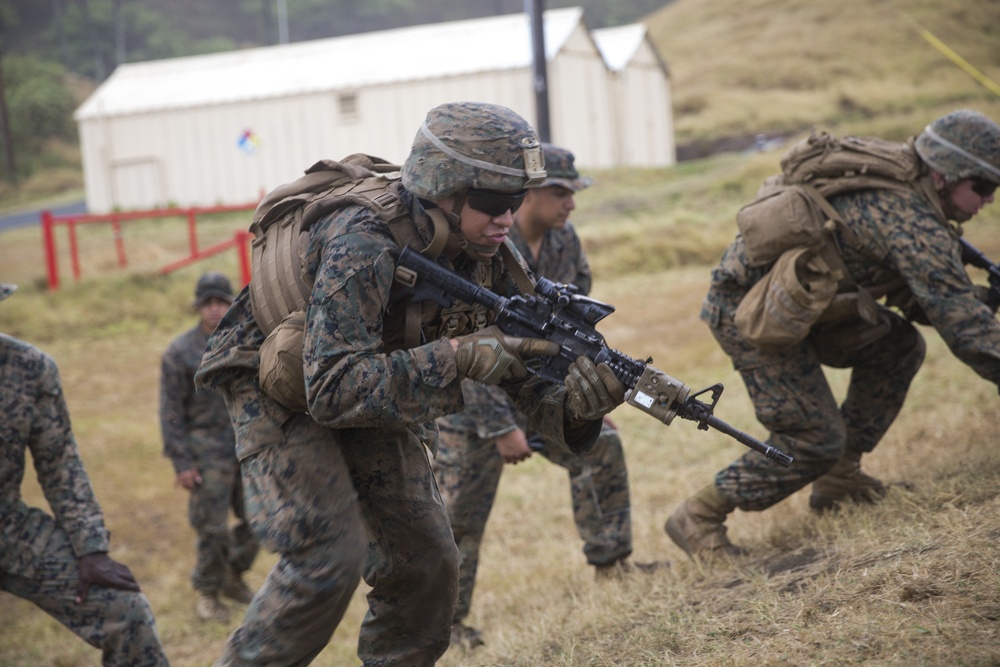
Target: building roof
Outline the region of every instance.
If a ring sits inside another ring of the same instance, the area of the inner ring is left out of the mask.
[[[530,67],[533,53],[529,14],[523,13],[449,22],[211,54],[123,64],[75,111],[76,120],[135,114],[307,94],[332,90],[346,91],[398,82]],[[584,18],[582,7],[549,10],[544,13],[544,35],[547,59],[552,60]]]
[[[609,69],[616,72],[625,69],[637,52],[646,36],[646,25],[639,23],[593,30],[591,34]]]

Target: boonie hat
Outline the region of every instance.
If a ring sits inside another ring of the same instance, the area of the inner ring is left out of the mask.
[[[549,143],[542,143],[542,150],[547,177],[538,187],[560,186],[575,192],[589,187],[592,183],[592,179],[588,177],[581,177],[574,165],[574,154],[568,150]]]
[[[217,298],[231,304],[234,298],[232,288],[230,282],[222,272],[211,271],[202,275],[198,280],[195,291],[195,307],[198,308],[205,304],[210,298]]]

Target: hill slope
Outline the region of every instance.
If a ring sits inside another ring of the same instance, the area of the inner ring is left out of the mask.
[[[679,144],[731,135],[799,131],[818,123],[844,130],[902,138],[922,128],[926,118],[967,105],[1000,118],[1000,100],[930,45],[920,34],[925,28],[993,80],[1000,81],[1000,6],[993,0],[953,0],[947,3],[934,0],[840,0],[677,0],[647,18],[652,38],[672,71],[676,130]]]
[[[745,449],[728,438],[679,422],[667,427],[626,406],[614,412],[628,456],[636,561],[672,559],[672,570],[600,586],[585,563],[574,528],[565,472],[536,457],[505,472],[484,542],[471,624],[484,629],[487,645],[474,653],[448,652],[441,667],[664,667],[771,666],[984,667],[1000,664],[1000,549],[999,451],[995,444],[996,390],[954,359],[936,334],[924,328],[929,351],[899,419],[864,465],[883,480],[912,482],[913,490],[895,487],[884,503],[819,517],[808,511],[806,489],[766,513],[735,513],[729,523],[732,539],[752,550],[744,561],[701,564],[690,562],[664,535],[662,523],[677,504]],[[176,667],[209,666],[234,625],[198,623],[188,578],[195,551],[182,492],[172,486],[172,470],[162,455],[156,417],[159,356],[171,338],[191,325],[190,294],[201,265],[164,277],[154,271],[187,246],[183,220],[171,230],[166,223],[139,223],[125,230],[133,277],[120,277],[107,228],[80,231],[80,247],[94,249],[82,280],[53,295],[45,292],[40,242],[34,229],[2,233],[3,280],[21,283],[20,291],[0,305],[0,330],[36,342],[59,362],[81,450],[114,536],[112,555],[130,564],[150,598],[169,657]],[[905,137],[945,110],[968,105],[1000,118],[998,101],[913,34],[904,35],[891,4],[858,0],[681,0],[651,18],[654,34],[673,71],[679,135],[689,140],[769,131],[794,133],[816,123],[842,131]],[[739,377],[697,316],[711,265],[735,231],[734,212],[778,166],[779,152],[719,156],[666,169],[595,174],[597,184],[580,195],[574,216],[597,274],[594,296],[618,307],[599,327],[613,345],[634,356],[653,355],[656,365],[697,389],[715,382],[726,383],[717,416],[762,438]],[[99,656],[32,605],[0,592],[0,666],[97,667]],[[995,1],[907,2],[914,15],[993,77],[1000,79]],[[363,585],[331,643],[313,664],[326,667],[356,664],[357,628],[367,609]],[[994,204],[968,230],[968,237],[993,257],[1000,257],[1000,205]],[[275,557],[265,553],[248,577],[259,586]],[[29,471],[24,491],[31,504],[46,505]],[[237,276],[235,257],[219,256],[213,267]],[[846,390],[845,373],[829,372],[838,397]],[[219,239],[247,221],[219,222]]]

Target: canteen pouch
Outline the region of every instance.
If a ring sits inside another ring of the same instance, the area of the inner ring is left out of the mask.
[[[308,411],[305,392],[303,364],[303,350],[305,323],[305,310],[297,310],[284,317],[265,339],[260,348],[260,358],[259,379],[262,390],[270,397],[290,410],[303,413]]]

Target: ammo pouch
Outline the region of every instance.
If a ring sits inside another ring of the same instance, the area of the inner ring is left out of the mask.
[[[399,180],[398,168],[377,157],[353,154],[340,161],[322,160],[314,164],[297,181],[277,187],[263,199],[255,212],[250,230],[255,236],[252,248],[252,275],[249,287],[254,320],[266,337],[260,348],[259,383],[265,393],[289,409],[305,413],[306,407],[302,354],[305,323],[305,311],[312,288],[304,270],[312,225],[331,212],[348,205],[365,205],[382,218],[396,237],[397,228],[412,224],[393,190],[393,184]]]
[[[259,350],[260,359],[259,380],[261,388],[266,394],[286,407],[297,412],[308,412],[304,388],[303,353],[305,322],[305,310],[297,310],[288,315],[267,335]]]
[[[793,346],[803,341],[817,325],[825,325],[826,330],[833,331],[833,324],[856,322],[859,329],[879,325],[880,309],[873,294],[850,280],[832,235],[832,222],[821,233],[822,242],[809,246],[787,250],[777,260],[768,273],[749,290],[740,303],[734,315],[735,324],[744,338],[754,346],[764,350]]]

